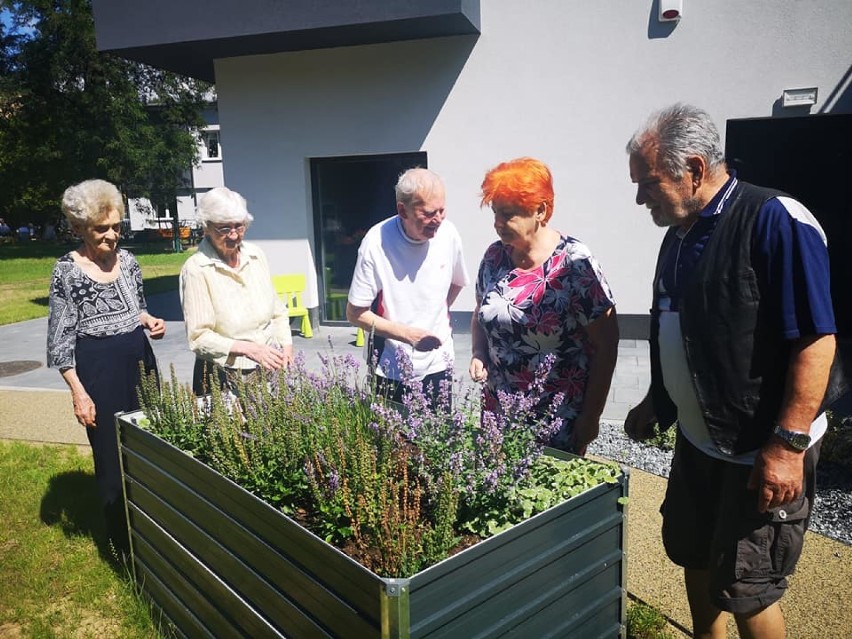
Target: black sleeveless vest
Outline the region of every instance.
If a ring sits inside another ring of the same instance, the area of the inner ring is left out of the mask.
[[[720,452],[733,455],[757,449],[770,437],[783,399],[789,363],[791,342],[783,337],[773,313],[761,303],[760,285],[751,261],[753,225],[765,201],[784,193],[739,182],[731,195],[726,211],[722,213],[681,298],[680,321],[685,352],[697,397],[711,438]],[[669,426],[677,419],[676,407],[663,387],[659,351],[658,281],[663,257],[676,240],[676,228],[670,228],[662,243],[654,281],[654,303],[651,312],[651,346],[652,396],[660,425]],[[836,356],[823,406],[842,395],[844,383]]]

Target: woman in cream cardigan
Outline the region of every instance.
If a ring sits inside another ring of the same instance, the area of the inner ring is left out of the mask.
[[[192,387],[196,394],[204,394],[209,388],[211,375],[216,375],[217,383],[231,387],[238,377],[250,375],[262,367],[270,372],[289,366],[293,359],[292,341],[287,310],[273,288],[266,257],[258,247],[244,241],[244,235],[253,218],[247,209],[246,200],[239,194],[225,187],[213,188],[202,197],[197,208],[196,218],[204,229],[204,237],[197,251],[183,266],[180,277],[180,294],[189,345],[196,356]]]

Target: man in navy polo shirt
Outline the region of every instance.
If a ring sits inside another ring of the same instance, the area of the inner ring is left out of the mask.
[[[636,440],[647,439],[658,421],[662,428],[678,423],[677,445],[662,511],[664,545],[671,560],[685,569],[685,581],[696,637],[726,637],[724,610],[734,615],[742,637],[784,637],[784,619],[778,603],[799,557],[813,499],[814,477],[821,438],[827,426],[823,408],[839,388],[839,376],[833,367],[836,331],[829,290],[829,268],[825,234],[813,215],[800,203],[785,194],[744,183],[726,168],[718,131],[706,111],[678,103],[653,114],[627,143],[631,179],[637,186],[636,204],[647,206],[656,225],[670,227],[661,245],[653,286],[651,345],[652,383],[646,398],[626,416],[625,431]]]

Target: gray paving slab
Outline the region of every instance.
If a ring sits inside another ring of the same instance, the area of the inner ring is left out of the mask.
[[[8,377],[0,377],[0,389],[68,390],[58,371],[46,368],[46,349],[47,319],[43,318],[0,326],[0,361],[37,361],[40,365],[35,370]],[[191,382],[194,357],[187,345],[184,325],[177,291],[149,296],[148,302],[150,313],[166,319],[167,330],[165,338],[152,342],[162,374],[169,375],[173,366],[178,380],[184,383]],[[648,385],[648,349],[646,341],[624,340],[619,345],[619,355],[613,384],[602,418],[609,420],[623,420],[629,408],[641,399]],[[308,364],[314,370],[321,366],[319,355],[333,351],[339,354],[348,353],[361,360],[363,349],[355,345],[356,330],[350,326],[321,326],[315,329],[313,339],[302,338],[294,329],[294,348],[305,353]],[[469,333],[457,333],[454,337],[458,373],[465,379],[471,346]]]

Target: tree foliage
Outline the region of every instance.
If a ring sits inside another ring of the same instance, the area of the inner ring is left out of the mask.
[[[129,197],[149,197],[157,205],[173,201],[184,182],[186,170],[198,161],[196,132],[204,123],[201,114],[211,85],[97,51],[90,0],[22,0],[3,3],[12,20],[9,29],[0,24],[0,186],[0,211],[19,222],[40,219],[56,214],[63,190],[69,185],[95,176],[115,183]]]

